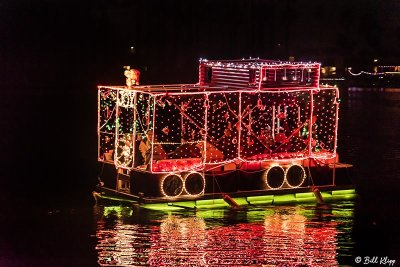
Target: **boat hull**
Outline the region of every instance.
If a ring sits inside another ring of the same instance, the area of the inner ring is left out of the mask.
[[[97,203],[106,205],[111,204],[138,206],[145,209],[152,210],[162,210],[166,211],[185,210],[207,209],[226,208],[237,208],[258,205],[289,205],[305,203],[314,203],[319,204],[353,200],[357,198],[357,194],[355,190],[352,186],[328,186],[326,187],[318,187],[324,203],[320,203],[313,191],[308,188],[301,188],[294,190],[278,190],[274,192],[262,191],[258,191],[230,194],[230,198],[238,205],[232,205],[225,199],[225,194],[212,194],[193,199],[182,197],[175,199],[158,199],[138,198],[135,196],[128,196],[106,188],[99,188],[97,192],[93,192]]]
[[[97,202],[106,203],[112,202],[132,204],[151,209],[164,209],[168,210],[185,209],[210,208],[232,206],[232,201],[226,201],[226,195],[240,206],[246,205],[294,203],[307,202],[319,202],[318,195],[313,192],[316,187],[321,193],[323,201],[342,200],[353,199],[356,195],[350,176],[350,165],[340,164],[302,168],[305,175],[304,179],[297,179],[290,178],[290,170],[282,168],[285,178],[279,177],[279,171],[271,176],[272,169],[247,170],[243,169],[198,172],[170,173],[161,173],[157,174],[138,170],[131,171],[129,175],[118,172],[112,164],[104,164],[101,180],[101,184],[97,186],[94,196]],[[128,187],[121,187],[121,181],[126,183]],[[170,184],[165,185],[170,178]],[[191,186],[190,182],[196,184]]]

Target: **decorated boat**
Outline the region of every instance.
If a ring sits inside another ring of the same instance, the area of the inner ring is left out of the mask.
[[[351,165],[340,163],[337,151],[337,142],[339,106],[339,91],[337,87],[320,85],[320,63],[284,62],[258,59],[236,60],[212,60],[200,59],[199,64],[199,82],[195,84],[138,85],[139,71],[126,68],[127,86],[98,86],[98,159],[100,167],[99,183],[93,194],[98,201],[125,201],[150,209],[189,209],[256,204],[273,204],[308,201],[325,202],[330,200],[349,199],[355,196],[349,173]]]

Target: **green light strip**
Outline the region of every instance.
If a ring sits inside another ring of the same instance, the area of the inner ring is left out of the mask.
[[[316,198],[312,192],[308,192],[304,193],[300,193],[279,195],[269,195],[233,198],[240,206],[247,206],[248,204],[255,205],[291,204],[304,203],[317,203]],[[141,204],[140,206],[145,209],[163,211],[180,211],[188,209],[204,210],[211,209],[219,209],[229,207],[229,204],[222,199],[207,199],[209,200],[186,201],[163,203]],[[325,202],[356,199],[357,195],[356,191],[353,188],[348,190],[337,190],[320,192]],[[122,202],[137,203],[136,201],[113,197],[102,196],[100,198]]]

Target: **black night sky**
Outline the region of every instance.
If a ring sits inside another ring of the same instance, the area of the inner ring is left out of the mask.
[[[395,0],[320,1],[280,0],[205,1],[118,0],[76,1],[26,0],[0,1],[0,97],[2,133],[0,139],[1,153],[1,194],[3,202],[12,195],[17,199],[33,200],[35,204],[73,205],[88,200],[97,176],[96,161],[96,84],[124,84],[123,65],[130,65],[141,70],[141,83],[146,84],[197,82],[197,67],[199,58],[218,59],[232,59],[253,57],[287,60],[291,55],[298,61],[319,61],[327,65],[336,65],[340,71],[347,66],[367,66],[377,57],[382,64],[400,64],[400,2]]]
[[[353,1],[295,1],[291,0],[213,1],[133,1],[123,0],[77,1],[16,0],[0,2],[0,24],[2,73],[1,85],[18,85],[25,88],[33,86],[80,85],[91,83],[121,82],[121,65],[128,64],[147,70],[143,74],[143,82],[158,83],[196,81],[197,60],[201,57],[210,59],[256,57],[287,60],[288,56],[294,56],[296,60],[317,60],[327,65],[334,64],[339,67],[369,64],[373,58],[379,58],[384,63],[398,62],[400,57],[400,3],[396,1],[357,0]]]

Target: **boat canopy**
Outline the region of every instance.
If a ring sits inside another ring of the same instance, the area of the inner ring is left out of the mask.
[[[98,161],[113,163],[117,168],[128,169],[138,169],[157,173],[178,171],[203,170],[211,166],[252,163],[257,164],[302,160],[311,158],[324,160],[336,157],[339,90],[335,87],[319,85],[319,63],[304,63],[280,62],[256,59],[255,60],[221,61],[200,60],[199,69],[199,84],[152,85],[142,86],[98,86]]]

